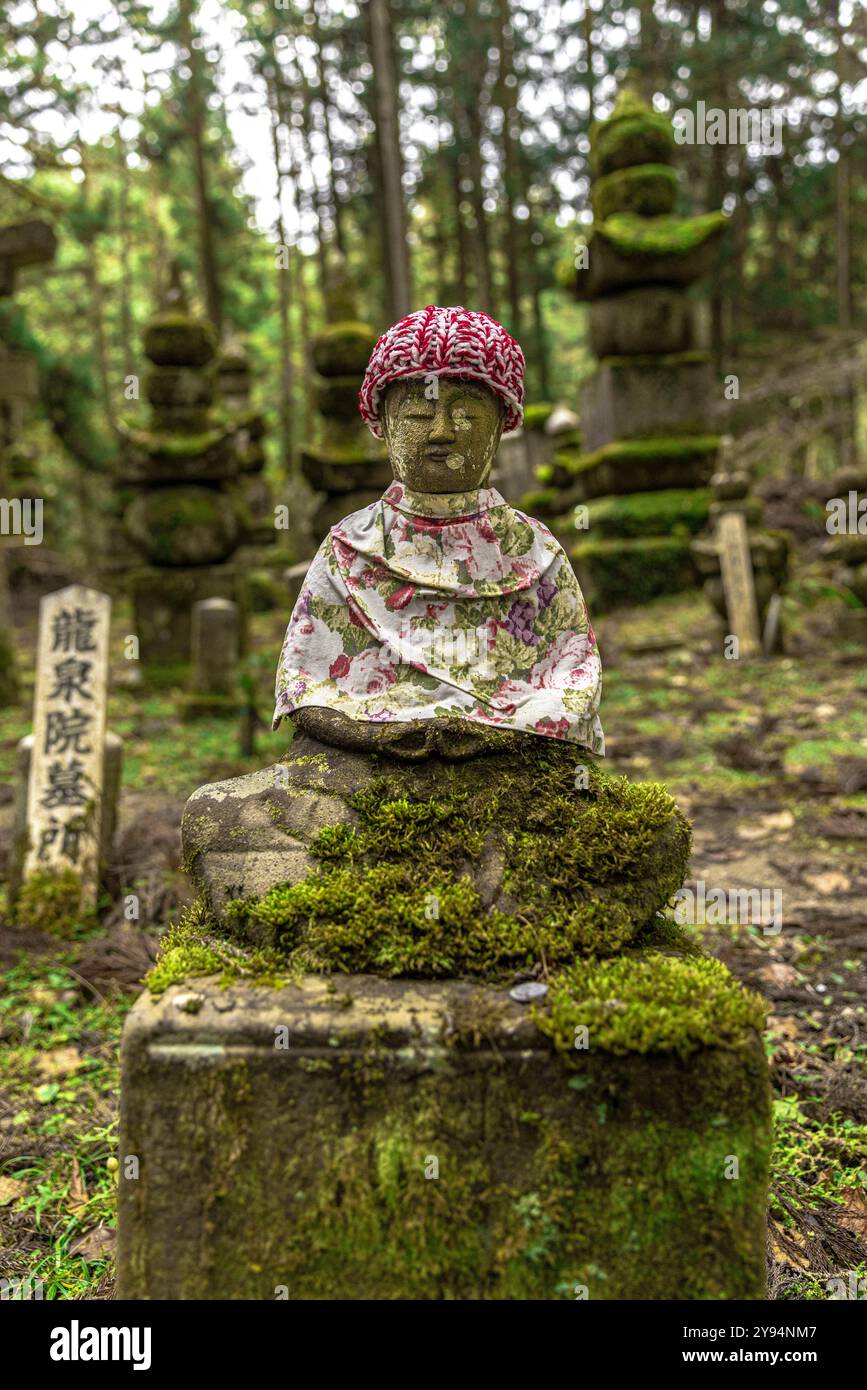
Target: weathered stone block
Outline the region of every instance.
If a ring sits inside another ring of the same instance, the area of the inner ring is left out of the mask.
[[[569,482],[569,502],[580,502],[599,497],[640,492],[701,487],[708,482],[714,468],[718,437],[705,435],[641,440],[616,441],[586,455],[565,451],[557,456],[566,470]]]
[[[352,375],[359,379],[356,385],[356,391],[367,366],[370,355],[376,342],[377,334],[369,326],[360,322],[349,321],[328,324],[314,337],[312,345],[313,363],[316,371],[323,377],[336,377]]]
[[[625,604],[645,603],[655,598],[695,587],[696,569],[691,556],[691,539],[689,535],[609,540],[584,540],[575,545],[569,553],[585,595],[595,611],[604,612]]]
[[[141,659],[146,667],[173,666],[186,667],[189,662],[191,646],[191,612],[193,604],[201,599],[215,597],[226,598],[238,603],[241,610],[241,650],[245,648],[247,607],[244,579],[235,567],[227,565],[190,567],[144,567],[130,571],[129,582],[135,622],[135,630],[140,640]]]
[[[595,225],[589,238],[589,254],[587,267],[577,271],[575,287],[579,300],[589,299],[639,285],[688,286],[707,273],[712,266],[716,243],[728,220],[723,213],[710,213],[694,218],[663,216],[648,218],[636,213],[621,213]]]
[[[355,421],[358,413],[358,395],[360,382],[356,374],[331,377],[314,376],[313,385],[316,408],[325,416]]]
[[[692,304],[683,290],[661,287],[643,287],[595,300],[590,306],[590,333],[592,350],[597,357],[679,353],[693,347],[693,321]]]
[[[155,563],[166,566],[216,565],[233,553],[241,531],[240,521],[232,496],[226,492],[203,486],[184,485],[151,489],[136,497],[126,512],[125,525],[131,540]]]
[[[769,1100],[767,1069],[758,1034],[748,1029],[733,1047],[619,1056],[592,1045],[566,1062],[504,990],[460,982],[386,981],[350,974],[335,981],[312,975],[281,990],[202,979],[138,1001],[125,1024],[122,1053],[118,1292],[121,1299],[573,1299],[580,1295],[601,1299],[758,1300],[764,1297]]]
[[[615,440],[670,434],[680,435],[701,434],[706,427],[706,405],[711,389],[711,365],[704,354],[694,353],[655,358],[605,360],[600,363],[598,371],[581,389],[581,411],[584,446],[589,453]]]
[[[340,451],[306,445],[300,451],[302,474],[314,490],[330,493],[350,494],[358,490],[379,490],[380,494],[393,478],[388,460],[384,453],[378,454],[366,446],[344,454]]]

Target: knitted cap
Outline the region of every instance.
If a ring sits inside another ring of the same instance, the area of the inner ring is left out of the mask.
[[[389,383],[402,379],[432,376],[462,376],[482,381],[503,398],[508,407],[504,433],[520,427],[523,416],[524,378],[525,360],[520,346],[502,326],[485,313],[457,307],[440,308],[432,305],[404,317],[380,337],[371,355],[359,396],[361,414],[373,434],[381,439],[382,432],[378,417],[382,392]]]

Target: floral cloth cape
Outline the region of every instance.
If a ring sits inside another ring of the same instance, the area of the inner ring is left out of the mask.
[[[418,494],[395,481],[380,500],[351,515],[332,528],[312,562],[287,629],[277,673],[274,729],[283,717],[304,706],[328,707],[356,720],[382,722],[462,717],[477,723],[571,741],[604,755],[604,738],[598,712],[601,693],[601,662],[582,593],[563,549],[544,524],[515,510],[491,487],[458,494]]]

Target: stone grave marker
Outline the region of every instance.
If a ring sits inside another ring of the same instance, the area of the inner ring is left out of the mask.
[[[24,882],[36,873],[73,870],[81,877],[82,903],[96,901],[101,834],[106,726],[106,698],[111,600],[106,594],[75,584],[46,596],[41,602],[34,709],[33,743],[27,794],[27,843],[23,871]]]
[[[761,650],[759,623],[747,525],[744,514],[728,512],[719,517],[717,536],[722,580],[724,589],[730,630],[739,639],[739,656],[750,657],[758,655]]]
[[[215,597],[197,601],[191,610],[191,690],[182,697],[179,711],[185,720],[218,715],[232,715],[238,712],[240,705],[238,686],[240,648],[241,616],[238,603],[224,598]]]

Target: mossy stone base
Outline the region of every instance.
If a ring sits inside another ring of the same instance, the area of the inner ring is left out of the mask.
[[[707,524],[712,494],[707,488],[680,488],[595,498],[588,505],[586,536],[595,540],[619,538],[634,539],[643,537],[676,535],[683,536],[699,533]],[[572,540],[576,536],[573,523]],[[567,530],[564,524],[557,531]]]
[[[268,947],[296,966],[434,975],[473,973],[490,979],[514,970],[571,961],[583,950],[606,955],[645,937],[684,878],[690,843],[689,827],[664,787],[609,777],[582,748],[535,736],[485,731],[490,748],[406,762],[404,753],[349,751],[298,732],[283,762],[252,774],[201,787],[188,801],[181,824],[184,861],[216,922],[240,943]]]
[[[641,604],[663,595],[675,593],[697,586],[697,573],[691,557],[691,536],[682,535],[610,540],[588,540],[580,542],[571,549],[570,556],[592,611],[602,612],[627,604]]]
[[[124,1299],[566,1299],[738,1300],[764,1297],[769,1104],[767,1068],[757,1033],[747,1028],[734,1046],[702,1048],[683,1058],[671,1052],[618,1055],[593,1045],[564,1059],[506,991],[454,981],[389,981],[351,974],[334,983],[313,975],[281,990],[240,983],[224,989],[207,979],[138,1000],[125,1025],[122,1050],[118,1295]],[[125,1177],[131,1155],[138,1159],[138,1177]]]
[[[597,373],[584,384],[581,393],[582,440],[588,453],[614,441],[658,435],[701,435],[707,431],[707,423],[704,412],[711,388],[711,365],[702,353],[685,353],[657,358],[609,358],[600,362]]]

